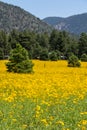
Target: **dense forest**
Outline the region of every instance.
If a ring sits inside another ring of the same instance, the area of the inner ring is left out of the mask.
[[[82,56],[84,59],[84,56],[87,57],[86,55],[87,53],[87,34],[85,33],[83,33],[78,37],[73,36],[68,33],[64,31],[61,31],[53,30],[51,34],[45,33],[38,34],[34,32],[25,31],[21,32],[20,32],[16,30],[11,31],[9,34],[4,31],[1,30],[0,33],[0,59],[7,59],[9,57],[10,53],[11,50],[15,48],[17,43],[21,44],[28,52],[31,59],[49,60],[67,59],[69,58],[69,56],[73,54],[79,57],[80,60]]]

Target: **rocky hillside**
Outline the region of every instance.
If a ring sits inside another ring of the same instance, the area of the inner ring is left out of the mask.
[[[72,16],[66,18],[56,17],[48,17],[42,20],[44,21],[50,25],[53,25],[56,29],[60,30],[64,30],[70,32],[70,33],[79,34],[83,32],[87,32],[87,13],[83,13],[85,14],[81,14]]]
[[[32,31],[39,32],[37,33],[47,32],[51,32],[52,29],[49,25],[42,21],[38,18],[34,16],[30,13],[24,10],[19,7],[11,5],[1,2],[0,3],[0,29],[3,30],[7,31],[8,32],[14,29],[16,29],[20,31],[27,30],[25,29]]]

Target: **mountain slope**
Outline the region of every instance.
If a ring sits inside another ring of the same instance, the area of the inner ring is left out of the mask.
[[[43,21],[53,26],[58,24],[58,22],[62,22],[60,21],[64,20],[64,18],[58,17],[46,17],[48,18],[44,18]]]
[[[82,33],[83,32],[87,32],[87,13],[83,13],[85,14],[81,14],[72,16],[66,18],[56,17],[49,17],[42,20],[49,24],[54,26],[56,29],[61,30],[65,30],[71,33],[78,34]]]
[[[37,18],[28,12],[24,10],[19,7],[11,5],[1,2],[0,3],[0,29],[4,30],[8,32],[12,30],[12,29],[16,29],[20,31],[26,30],[26,29],[31,31],[40,32],[38,33],[45,32],[50,32],[52,30],[51,26],[50,26],[44,22],[42,21],[38,18]]]

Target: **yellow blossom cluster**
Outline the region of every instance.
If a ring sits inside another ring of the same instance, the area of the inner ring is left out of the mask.
[[[47,61],[40,61],[36,60],[38,61],[33,61],[34,65],[35,63],[34,69],[34,73],[32,74],[16,74],[7,72],[6,69],[5,64],[3,64],[7,61],[0,61],[0,98],[2,99],[10,102],[17,98],[18,96],[31,98],[33,99],[40,98],[38,97],[42,98],[42,102],[49,105],[53,101],[51,100],[50,102],[46,102],[44,99],[48,98],[47,97],[55,99],[55,101],[58,101],[58,99],[63,98],[67,98],[71,95],[79,96],[78,97],[78,98],[83,99],[86,92],[87,94],[87,70],[86,72],[87,67],[87,63],[82,63],[82,67],[80,68],[71,68],[67,67],[67,62],[65,61],[59,61],[55,62]],[[76,102],[76,100],[72,101],[75,102]]]
[[[67,62],[65,61],[45,61],[33,60],[34,66],[34,73],[30,74],[24,74],[10,73],[6,71],[6,68],[5,63],[8,61],[0,61],[0,100],[10,103],[20,100],[23,102],[25,98],[28,99],[29,99],[36,104],[34,110],[35,110],[34,117],[35,118],[47,127],[53,123],[54,123],[56,127],[58,126],[64,128],[61,130],[69,130],[69,128],[64,126],[67,124],[66,123],[64,117],[60,119],[59,119],[61,117],[59,116],[62,108],[56,108],[57,105],[60,104],[59,105],[63,104],[66,106],[66,104],[65,100],[67,100],[71,97],[73,96],[73,102],[71,103],[76,104],[79,100],[83,100],[85,96],[87,93],[87,63],[85,63],[83,62],[80,68],[67,67]],[[79,127],[82,125],[85,127],[86,124],[87,126],[87,120],[85,119],[78,121],[77,123]],[[80,117],[81,116],[83,116],[87,115],[87,110],[83,110],[79,111],[78,109]],[[23,125],[22,123],[23,129],[29,126],[25,123]],[[58,119],[55,118],[57,113],[54,112],[57,111],[59,115],[57,115],[59,117]],[[14,118],[13,117],[13,122],[17,122],[18,121]],[[20,109],[22,110],[24,106],[22,105],[19,106],[21,107]],[[71,111],[75,108],[70,107]],[[31,126],[33,126],[33,122],[31,122]],[[68,112],[67,107],[66,107],[65,111],[67,110]],[[53,110],[52,112],[51,107],[51,105]],[[50,114],[46,114],[50,112]],[[1,116],[2,118],[2,114],[1,112]],[[12,107],[15,107],[15,103],[14,106]]]

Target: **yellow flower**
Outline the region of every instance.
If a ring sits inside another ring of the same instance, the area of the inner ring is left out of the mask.
[[[60,124],[60,125],[64,126],[64,122],[62,121],[57,121],[56,124]]]
[[[38,118],[40,116],[40,112],[38,111],[36,111],[35,117]]]
[[[83,115],[87,115],[87,112],[82,112],[79,114]]]
[[[23,129],[26,129],[27,127],[26,123],[25,125],[24,123],[22,126]]]
[[[83,126],[82,125],[82,129],[80,130],[87,130],[87,128]]]
[[[82,120],[78,123],[78,127],[81,127],[81,125],[84,129],[86,124],[87,126],[87,120]]]
[[[13,118],[15,119],[12,119],[13,122],[17,122],[17,119]]]
[[[39,110],[41,109],[39,105],[37,105],[36,108],[37,111],[41,111]]]
[[[82,120],[81,123],[82,125],[86,125],[87,124],[87,120]]]
[[[50,120],[53,120],[55,118],[52,116],[50,116]]]
[[[45,119],[41,119],[41,122],[43,122],[43,124],[47,126],[48,124],[47,120]]]

